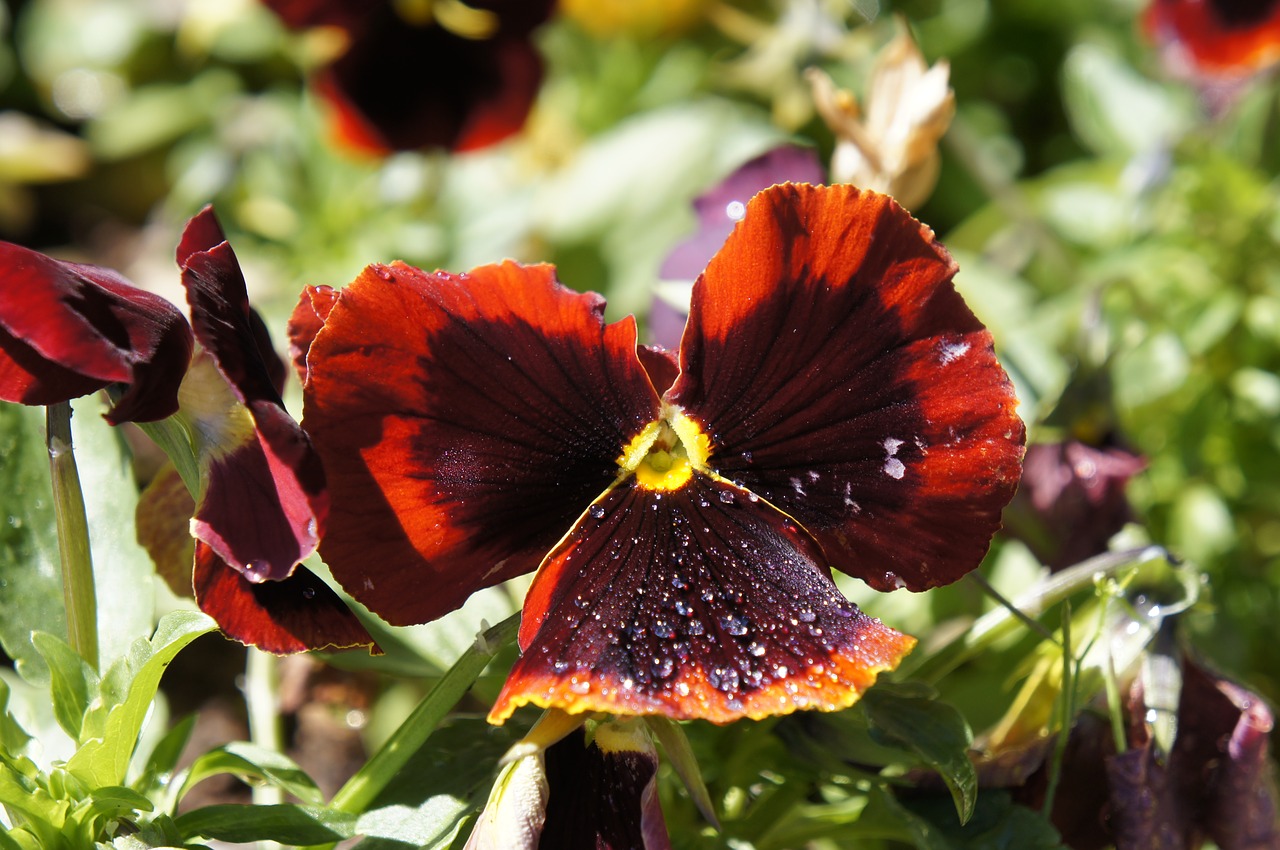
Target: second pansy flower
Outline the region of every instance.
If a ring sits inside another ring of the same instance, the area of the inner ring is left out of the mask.
[[[787,184],[762,192],[696,284],[679,358],[638,346],[634,319],[605,325],[603,298],[565,290],[549,266],[489,265],[462,276],[398,265],[371,267],[341,293],[310,290],[295,319],[295,345],[305,358],[305,426],[324,462],[333,505],[321,551],[336,578],[359,600],[396,625],[428,621],[455,609],[474,591],[538,568],[524,606],[519,642],[523,652],[490,716],[497,723],[522,704],[728,722],[809,708],[850,706],[881,671],[894,668],[915,642],[848,603],[831,580],[832,566],[882,589],[924,589],[956,580],[979,563],[1019,477],[1024,431],[1009,381],[992,353],[991,338],[950,284],[956,267],[931,234],[888,197],[853,188]]]

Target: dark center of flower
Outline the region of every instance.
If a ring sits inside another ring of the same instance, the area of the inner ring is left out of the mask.
[[[623,470],[634,473],[638,484],[648,490],[668,491],[678,489],[688,482],[694,471],[705,471],[711,448],[710,441],[696,422],[674,406],[664,406],[661,418],[650,423],[625,447],[616,462]]]

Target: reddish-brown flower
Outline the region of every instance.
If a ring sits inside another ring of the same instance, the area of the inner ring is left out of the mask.
[[[1153,0],[1146,12],[1144,22],[1147,30],[1180,66],[1207,76],[1232,77],[1251,74],[1280,61],[1280,3],[1275,0]]]
[[[197,602],[231,637],[273,652],[373,644],[372,638],[337,595],[300,563],[315,551],[329,511],[323,468],[305,433],[286,411],[279,391],[286,371],[271,348],[260,319],[251,309],[238,262],[210,207],[189,221],[176,252],[188,298],[196,337],[202,348],[183,384],[181,407],[200,461],[202,487],[190,525],[195,542],[193,583]]]
[[[126,384],[125,391],[105,417],[114,424],[125,421],[152,421],[165,418],[178,410],[178,388],[194,349],[191,331],[181,313],[165,299],[135,287],[114,271],[100,267],[63,262],[13,244],[0,242],[0,400],[31,405],[46,405],[86,395],[114,384]]]
[[[830,579],[832,565],[881,589],[924,589],[953,581],[978,564],[1018,479],[1024,431],[1009,382],[992,353],[990,337],[950,284],[955,265],[929,232],[886,196],[840,187],[786,184],[762,192],[696,284],[678,361],[637,346],[635,320],[603,324],[603,298],[566,291],[548,266],[486,265],[466,275],[428,273],[400,264],[373,266],[339,294],[307,293],[298,328],[323,326],[306,348],[305,423],[329,474],[332,512],[320,552],[347,591],[395,624],[422,622],[445,614],[481,588],[538,568],[525,603],[519,641],[523,651],[490,717],[498,723],[523,703],[583,711],[729,720],[850,704],[915,643],[849,604]]]
[[[332,27],[342,31],[346,45],[340,56],[317,73],[313,86],[332,107],[337,138],[358,149],[374,153],[437,147],[460,151],[477,149],[502,140],[520,130],[537,93],[542,75],[542,62],[530,39],[531,32],[548,18],[554,6],[553,0],[445,0],[410,3],[375,0],[358,4],[339,0],[263,0],[290,28]]]

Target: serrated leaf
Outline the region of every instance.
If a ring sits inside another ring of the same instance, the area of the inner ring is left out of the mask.
[[[181,815],[174,821],[184,838],[202,837],[231,842],[246,842],[268,840],[297,845],[309,845],[336,842],[355,835],[356,815],[322,807],[284,804],[276,805],[238,805],[231,804],[204,807]]]
[[[101,736],[86,741],[67,763],[67,769],[93,787],[122,784],[142,726],[165,669],[179,651],[196,638],[215,629],[216,625],[212,619],[197,612],[179,611],[168,614],[162,618],[149,644],[149,657],[138,666],[125,665],[136,671],[127,687],[127,694],[120,703],[109,709]],[[103,694],[106,701],[108,675],[104,680]]]
[[[45,632],[34,632],[31,637],[32,643],[45,661],[50,673],[50,690],[54,714],[59,725],[74,740],[79,740],[85,715],[91,702],[98,694],[98,677],[80,655],[59,637]]]
[[[0,644],[26,680],[38,683],[48,680],[45,665],[30,641],[30,633],[37,629],[65,636],[66,631],[47,451],[44,444],[43,409],[0,403],[0,485],[0,495],[7,521],[0,524]]]
[[[977,797],[977,774],[967,754],[972,734],[963,716],[952,706],[936,699],[916,684],[897,685],[882,682],[864,694],[862,702],[875,740],[911,751],[937,771],[949,788],[960,822],[968,821],[973,812]]]
[[[313,780],[286,755],[243,742],[234,742],[199,756],[188,770],[179,795],[179,799],[198,783],[209,777],[228,774],[250,781],[264,781],[287,792],[307,803],[320,804],[324,797]]]

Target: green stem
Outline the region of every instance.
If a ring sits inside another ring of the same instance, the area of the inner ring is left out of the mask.
[[[99,666],[95,586],[85,505],[73,451],[71,428],[72,409],[69,402],[59,402],[46,407],[47,445],[50,461],[53,496],[62,573],[69,643],[95,671]]]
[[[273,752],[283,752],[280,725],[278,694],[278,661],[276,657],[253,647],[249,647],[246,662],[245,682],[243,688],[251,740],[253,744]],[[283,792],[279,787],[266,783],[254,786],[252,794],[255,805],[277,804],[283,802]]]
[[[385,743],[335,795],[331,803],[332,808],[353,813],[362,813],[422,746],[448,712],[462,698],[495,655],[515,638],[519,622],[518,613],[480,634],[476,641],[454,664]]]

